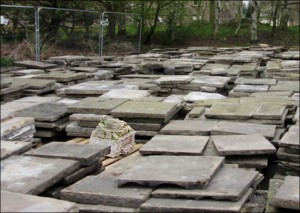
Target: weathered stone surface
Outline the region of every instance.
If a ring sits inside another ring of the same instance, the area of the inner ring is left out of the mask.
[[[200,200],[178,199],[169,199],[155,198],[151,198],[141,205],[141,211],[144,212],[239,212],[244,204],[251,195],[252,191],[250,188],[240,200],[235,202],[229,201],[224,201],[204,200]]]
[[[220,94],[216,93],[197,92],[190,92],[190,93],[186,95],[183,99],[188,102],[193,102],[202,100],[217,99],[222,99],[226,98],[226,97]]]
[[[275,97],[277,96],[271,96],[267,97],[261,96],[263,97],[241,97],[240,99],[240,103],[247,104],[251,104],[256,103],[258,104],[267,103],[271,105],[276,104],[276,105],[279,104],[284,105],[289,107],[293,107],[295,105],[293,101],[292,101],[290,97],[285,97],[281,96]]]
[[[113,89],[108,92],[107,92],[99,97],[99,98],[110,99],[118,98],[121,99],[128,99],[133,100],[149,96],[150,95],[150,91],[148,90],[140,90],[122,89]]]
[[[298,92],[300,91],[299,88],[300,88],[299,83],[298,81],[285,81],[279,80],[277,84],[278,85],[272,85],[269,90],[270,91],[291,91]]]
[[[79,126],[78,122],[72,122],[66,126],[66,131],[68,136],[86,137],[90,137],[93,130],[95,130],[94,126],[93,128],[89,127],[85,127]]]
[[[249,168],[262,169],[267,167],[268,165],[268,155],[266,155],[242,156],[232,155],[234,156],[226,156],[225,163],[228,164],[237,164],[242,168]]]
[[[216,124],[213,128],[211,132],[211,134],[216,135],[227,135],[238,134],[236,135],[243,134],[249,135],[254,134],[258,134],[270,139],[274,138],[275,135],[276,125],[253,124],[250,123],[240,122],[220,121],[220,122]]]
[[[20,92],[25,89],[29,87],[30,85],[28,83],[22,82],[17,82],[13,81],[12,84],[11,84],[7,87],[6,88],[2,88],[0,91],[0,95],[8,95],[12,93],[20,91],[18,92]]]
[[[64,177],[70,174],[76,170],[80,167],[80,163],[76,161],[71,160],[59,159],[52,159],[35,157],[27,156],[12,156],[5,160],[1,161],[1,189],[14,192],[18,192],[28,194],[38,194],[42,192],[53,185],[58,182]]]
[[[193,136],[171,135],[156,135],[149,141],[139,150],[141,154],[148,155],[156,154],[169,155],[202,155],[207,144],[209,139],[209,137],[203,136]]]
[[[211,136],[212,139],[220,155],[246,155],[267,154],[271,154],[276,152],[276,148],[266,139],[263,136],[259,135],[228,135],[224,136]]]
[[[72,105],[68,106],[67,111],[71,113],[78,113],[97,114],[109,114],[112,110],[120,105],[126,101],[127,100],[122,99],[110,100],[102,100],[98,98],[89,97],[84,99]]]
[[[29,89],[42,89],[46,87],[49,87],[54,86],[56,81],[54,80],[37,79],[25,79],[15,78],[14,82],[15,81],[18,82],[22,83],[21,82],[29,84],[28,90]]]
[[[139,212],[139,209],[135,208],[130,208],[114,206],[103,205],[99,205],[81,204],[77,204],[77,208],[79,209],[79,212],[84,213],[96,212],[111,213],[119,212],[128,213]]]
[[[264,119],[277,120],[281,120],[284,114],[286,107],[285,105],[277,104],[273,104],[271,105],[267,103],[261,103],[256,110],[253,115],[253,118],[256,119]]]
[[[196,106],[209,107],[215,104],[222,103],[238,103],[240,102],[240,98],[227,98],[225,99],[212,99],[204,100],[196,101],[194,104],[194,106]]]
[[[172,118],[180,109],[181,107],[176,104],[172,103],[154,102],[131,101],[130,101],[128,101],[111,111],[112,116],[116,117],[127,118],[153,118],[160,119],[164,122],[166,122]]]
[[[254,171],[237,168],[232,168],[224,166],[214,177],[209,184],[205,189],[196,189],[190,190],[177,187],[161,187],[151,193],[153,197],[162,198],[174,198],[193,199],[200,200],[210,198],[210,199],[238,201],[247,191],[251,186],[254,181],[258,175],[258,172]]]
[[[5,136],[22,128],[30,125],[34,123],[34,119],[31,117],[14,117],[14,118],[7,120],[3,122],[1,122],[1,139],[5,138]]]
[[[277,96],[289,97],[294,93],[291,91],[269,91],[267,92],[258,92],[250,94],[250,97],[262,97]]]
[[[100,68],[92,67],[74,67],[70,68],[70,70],[78,72],[82,72],[93,73],[98,71],[99,69]]]
[[[254,85],[276,85],[277,82],[276,79],[260,79],[246,78],[240,77],[235,80],[235,84],[239,84]]]
[[[42,74],[34,77],[32,78],[39,79],[45,79],[56,80],[58,82],[64,83],[76,80],[84,79],[87,78],[86,74],[70,72],[68,71],[65,72],[59,71],[57,72],[53,72],[45,74]]]
[[[63,201],[55,199],[29,195],[1,190],[1,212],[78,212],[78,208],[77,208],[75,203],[72,203],[67,201]]]
[[[269,85],[251,85],[239,84],[234,87],[232,91],[235,92],[242,92],[246,93],[259,92],[263,92],[268,91],[269,87]]]
[[[276,191],[274,196],[270,202],[270,205],[273,206],[282,208],[300,210],[299,191],[299,177],[293,176],[287,176],[284,181],[282,185]]]
[[[54,68],[58,66],[56,64],[52,64],[43,62],[32,61],[30,60],[26,60],[24,61],[15,61],[14,64],[16,65],[25,67],[30,68],[45,69]]]
[[[101,157],[102,157],[110,152],[110,147],[106,145],[98,144],[99,145],[89,144],[77,144],[57,142],[52,142],[40,147],[39,147],[24,154],[26,156],[34,156],[39,157],[56,158],[76,160],[80,162],[81,164],[85,166],[90,165],[96,161]]]
[[[279,142],[279,146],[288,147],[294,147],[299,149],[300,148],[299,135],[299,125],[295,125],[291,127],[290,128],[287,133],[284,134],[282,138],[281,138]]]
[[[182,76],[178,75],[180,76],[174,76],[160,77],[159,79],[155,80],[154,79],[154,83],[161,85],[170,84],[186,84],[190,83],[193,79],[193,77],[191,76]]]
[[[199,117],[204,113],[205,109],[204,107],[195,107],[187,114],[186,118],[197,118]]]
[[[277,156],[279,160],[286,161],[294,162],[296,163],[300,163],[300,154],[299,156],[300,150],[299,151],[298,149],[298,153],[292,154],[293,153],[288,153],[286,150],[286,148],[280,147],[277,151],[276,156]],[[295,150],[296,151],[297,153],[297,150]]]
[[[188,120],[173,120],[164,127],[161,131],[162,134],[175,135],[205,135],[203,136],[209,135],[214,126],[218,123],[218,121],[214,121]]]
[[[192,85],[207,86],[219,88],[223,88],[231,79],[230,77],[226,77],[212,76],[197,76],[190,84]]]
[[[132,167],[116,179],[119,187],[127,183],[136,183],[144,185],[152,186],[156,186],[160,184],[173,184],[181,186],[187,188],[202,188],[206,187],[212,178],[217,172],[219,168],[223,166],[224,158],[222,157],[215,157],[193,156],[183,156],[179,157],[175,156],[148,156],[143,158],[142,162]],[[187,164],[189,165],[187,168]]]
[[[17,141],[5,141],[1,140],[1,160],[7,158],[12,155],[18,155],[23,153],[27,151],[32,148],[33,144],[29,142]]]
[[[18,70],[13,73],[17,76],[31,75],[42,74],[46,73],[45,72],[45,70],[39,69],[26,69],[22,70]]]

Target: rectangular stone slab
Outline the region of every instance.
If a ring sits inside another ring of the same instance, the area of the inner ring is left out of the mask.
[[[252,189],[249,189],[245,194],[240,200],[235,202],[229,201],[202,200],[177,199],[169,199],[155,198],[151,198],[144,203],[141,207],[141,212],[239,212],[244,204],[252,193]]]
[[[151,94],[149,90],[143,90],[125,89],[113,89],[100,96],[99,97],[99,98],[110,99],[120,98],[121,99],[126,99],[133,100],[149,96]]]
[[[57,82],[64,83],[73,81],[87,78],[87,76],[86,74],[70,72],[69,71],[67,72],[60,71],[58,72],[53,72],[45,74],[43,74],[33,77],[35,79],[45,79],[56,80]]]
[[[258,107],[256,111],[254,112],[253,117],[255,119],[264,119],[277,120],[281,120],[283,115],[286,108],[286,106],[281,104],[274,104],[270,105],[269,103],[261,103]]]
[[[220,155],[248,155],[267,154],[271,154],[276,152],[276,148],[264,137],[260,135],[223,135],[219,136],[211,136],[212,139],[214,144]]]
[[[56,64],[52,64],[43,62],[32,61],[30,60],[26,60],[24,61],[15,61],[14,64],[20,66],[26,67],[29,68],[45,69],[54,68],[58,66]]]
[[[7,135],[20,129],[24,127],[29,125],[34,124],[34,119],[31,117],[14,117],[14,118],[7,120],[3,122],[1,122],[1,138],[3,138]]]
[[[280,147],[277,151],[276,156],[277,156],[279,160],[288,161],[298,163],[300,163],[300,150],[295,150],[296,152],[295,154],[289,153],[286,152],[286,148]]]
[[[165,155],[202,155],[207,145],[209,138],[210,137],[204,136],[192,136],[172,135],[156,135],[142,147],[139,151],[141,154],[146,155],[158,155],[156,154]]]
[[[78,212],[78,209],[75,203],[70,202],[66,201],[61,201],[61,200],[43,197],[37,196],[18,193],[1,190],[1,212]]]
[[[203,100],[220,99],[225,99],[226,97],[220,94],[216,93],[199,92],[195,92],[191,91],[193,92],[188,93],[183,99],[188,102],[193,102]]]
[[[282,185],[279,187],[271,201],[270,200],[270,205],[273,206],[282,208],[300,210],[300,204],[299,197],[300,199],[299,192],[299,177],[295,176],[286,176],[284,181]]]
[[[91,165],[93,163],[101,157],[102,157],[110,152],[110,147],[106,145],[102,145],[98,144],[97,145],[91,144],[81,144],[57,142],[51,142],[36,149],[29,151],[23,155],[28,156],[34,156],[39,157],[56,158],[76,160],[80,162],[83,166]]]
[[[241,122],[221,121],[220,122],[216,124],[213,128],[211,132],[211,134],[216,135],[221,135],[244,134],[248,135],[253,134],[258,134],[270,139],[274,138],[275,135],[276,125],[272,125],[256,124]]]
[[[14,192],[18,192],[28,194],[39,194],[55,184],[61,180],[66,176],[77,170],[80,166],[80,163],[78,161],[62,159],[53,159],[36,157],[28,156],[12,156],[5,160],[1,161],[1,189],[10,191]]]
[[[5,159],[12,155],[18,155],[23,153],[27,151],[32,148],[33,144],[31,142],[15,141],[5,141],[1,140],[1,160]]]
[[[55,85],[56,81],[54,80],[35,79],[25,79],[15,78],[14,81],[18,82],[22,83],[21,82],[25,83],[29,85],[28,89],[42,89],[46,87],[50,87]]]
[[[288,147],[294,147],[299,149],[300,148],[299,135],[299,125],[295,125],[291,127],[290,128],[283,136],[280,140],[279,142],[279,146]]]
[[[164,127],[162,129],[160,132],[161,134],[176,135],[199,135],[208,136],[213,128],[218,122],[219,121],[211,121],[207,120],[205,121],[199,120],[173,120]]]
[[[277,82],[276,79],[260,79],[246,78],[240,77],[235,80],[235,84],[239,84],[254,85],[276,85]]]
[[[202,75],[204,76],[197,76],[190,84],[192,85],[207,86],[219,88],[223,88],[231,79],[231,77],[227,77],[213,76],[206,76]]]
[[[103,205],[99,205],[81,204],[77,204],[77,206],[79,210],[80,213],[87,213],[94,212],[113,213],[117,212],[128,213],[139,212],[139,209],[135,208],[130,208],[114,206]]]
[[[255,171],[248,170],[237,168],[232,168],[224,166],[214,177],[209,184],[205,189],[196,189],[190,190],[177,187],[161,187],[156,190],[152,192],[152,196],[158,198],[171,198],[192,199],[199,200],[208,199],[223,200],[238,201],[247,191],[255,180],[259,173]]]
[[[202,188],[206,187],[212,178],[222,166],[224,161],[224,157],[215,157],[193,156],[148,156],[143,158],[143,161],[136,165],[132,167],[116,179],[119,187],[127,183],[137,183],[143,185],[147,185],[151,187],[156,186],[162,184],[171,184],[181,186],[187,188]],[[189,165],[187,168],[187,164]]]

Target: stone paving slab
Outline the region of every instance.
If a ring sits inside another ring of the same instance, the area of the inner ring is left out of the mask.
[[[56,199],[49,198],[36,196],[32,195],[29,195],[1,190],[1,212],[78,212],[78,208],[77,208],[75,203],[72,203],[67,201],[63,201]]]
[[[240,102],[240,98],[227,98],[223,99],[212,99],[196,101],[194,104],[194,106],[209,107],[210,107],[215,104],[226,103],[238,103]]]
[[[269,85],[253,85],[239,84],[234,87],[232,91],[235,92],[254,93],[252,92],[264,92],[268,91],[269,87]]]
[[[250,94],[250,97],[262,97],[277,96],[289,97],[294,93],[291,91],[269,91],[267,92],[257,92]]]
[[[205,115],[207,118],[226,119],[235,120],[233,119],[240,120],[244,120],[251,119],[258,106],[258,104],[254,103],[249,103],[245,104],[241,103],[240,104],[236,103],[229,103],[227,104],[216,104],[212,105],[210,109],[205,111]]]
[[[216,93],[198,92],[191,92],[187,94],[183,99],[188,102],[193,102],[202,100],[219,99],[224,99],[227,97],[220,94]]]
[[[99,68],[93,67],[73,67],[69,69],[72,71],[79,72],[83,72],[92,73],[96,72],[100,69]]]
[[[280,104],[284,105],[288,107],[294,107],[295,104],[290,97],[277,96],[270,96],[268,97],[263,96],[259,97],[241,97],[240,99],[240,103],[245,104],[251,104],[255,103],[260,104],[267,103],[270,105],[276,104]]]
[[[219,154],[227,156],[228,155],[248,155],[267,154],[271,154],[276,152],[276,148],[266,139],[263,136],[259,135],[228,135],[222,136],[224,135],[220,136],[211,136],[213,142],[217,149]]]
[[[14,81],[18,82],[22,83],[21,82],[29,84],[29,89],[42,89],[46,87],[50,87],[55,85],[56,81],[54,80],[37,79],[25,79],[15,78]]]
[[[213,127],[219,122],[217,121],[213,121],[205,120],[207,121],[195,120],[171,120],[160,132],[161,134],[174,135],[196,135],[209,136]]]
[[[286,106],[281,104],[274,104],[270,105],[269,103],[261,103],[256,110],[253,115],[253,118],[256,119],[262,119],[277,120],[281,120],[284,115],[285,109],[286,111]]]
[[[209,138],[210,137],[202,136],[192,136],[172,135],[156,135],[142,147],[139,151],[141,154],[146,155],[155,155],[159,154],[164,155],[202,155],[207,145]]]
[[[273,139],[275,135],[276,125],[275,125],[253,124],[244,122],[239,122],[223,121],[218,122],[213,128],[211,132],[211,134],[216,135],[227,135],[238,134],[236,135],[243,134],[249,135],[254,134],[258,134],[263,136],[269,139]]]
[[[32,61],[30,60],[24,60],[26,61],[15,61],[14,63],[15,65],[29,68],[38,69],[45,69],[54,68],[58,66],[56,64],[52,64],[43,62]]]
[[[181,108],[181,107],[174,103],[154,102],[131,101],[130,101],[127,101],[121,105],[111,111],[111,113],[113,117],[124,118],[146,118],[144,119],[151,118],[160,119],[166,122],[172,118]]]
[[[5,160],[1,161],[1,189],[14,192],[18,192],[28,194],[39,194],[58,182],[64,177],[70,174],[76,170],[80,167],[80,163],[78,161],[61,159],[53,159],[36,157],[26,156],[12,156]]]
[[[277,151],[276,155],[278,159],[284,161],[288,161],[296,163],[300,163],[300,154],[299,156],[300,150],[294,150],[299,153],[291,154],[293,153],[288,153],[286,150],[286,148],[280,147]]]
[[[272,85],[269,90],[270,91],[290,91],[299,92],[300,90],[299,81],[285,81],[279,80],[276,85]]]
[[[252,85],[276,85],[277,82],[276,79],[258,79],[248,78],[240,77],[235,80],[235,84],[239,84]]]
[[[188,76],[178,75],[176,76],[172,76],[160,77],[159,79],[155,80],[154,79],[154,83],[161,85],[170,84],[186,84],[190,83],[193,79],[193,77],[192,76]]]
[[[90,97],[83,99],[76,103],[67,107],[67,111],[71,113],[77,113],[96,114],[107,114],[111,113],[111,111],[125,102],[127,100],[122,99],[108,100],[102,100],[98,98]]]
[[[270,205],[273,206],[282,208],[300,210],[299,191],[299,177],[295,176],[286,176],[284,181],[282,185],[276,191],[274,196],[270,202]]]
[[[14,72],[14,75],[18,76],[31,75],[44,74],[45,72],[45,70],[41,69],[25,69],[21,70],[18,70]]]
[[[128,99],[133,100],[149,96],[151,94],[149,90],[141,90],[123,89],[113,89],[100,96],[99,97],[99,98],[110,99],[117,99],[115,98],[124,99]]]
[[[207,86],[219,88],[223,88],[231,79],[230,77],[210,76],[206,76],[202,75],[204,76],[198,76],[189,84],[194,85]]]
[[[185,119],[189,119],[198,118],[204,113],[205,109],[205,107],[193,107],[193,109],[187,114]]]
[[[224,166],[215,176],[211,181],[208,186],[204,189],[196,189],[190,190],[177,187],[161,187],[156,190],[152,192],[152,196],[158,198],[173,198],[190,199],[201,200],[205,199],[224,200],[237,201],[244,195],[254,182],[254,181],[258,176],[259,173],[256,171],[247,170],[238,168],[232,168]]]
[[[98,145],[88,144],[76,144],[57,142],[51,142],[49,143],[44,145],[33,150],[27,152],[23,155],[28,156],[44,157],[51,158],[57,158],[75,160],[80,161],[81,165],[86,166],[90,165],[96,161],[101,157],[102,157],[110,152],[110,147],[106,145],[96,144]]]
[[[31,142],[17,141],[7,141],[1,140],[1,160],[5,159],[12,155],[18,155],[23,153],[27,151],[32,148],[33,144]]]
[[[12,84],[11,84],[7,87],[6,88],[2,88],[0,91],[0,95],[9,95],[10,93],[19,92],[23,92],[21,91],[31,86],[28,83],[24,82],[15,82],[13,79]]]
[[[53,72],[45,74],[43,74],[33,77],[35,79],[41,79],[56,80],[57,82],[64,83],[87,78],[87,75],[83,73],[76,73],[68,71],[64,72],[62,71],[58,71],[60,72]]]
[[[300,148],[299,135],[299,125],[295,125],[291,127],[290,128],[283,136],[280,140],[279,142],[279,146],[288,147],[294,147],[299,149]]]
[[[79,212],[84,213],[96,212],[111,213],[120,212],[124,213],[128,213],[139,212],[139,209],[135,208],[130,208],[114,206],[104,205],[99,205],[81,204],[77,204],[77,208],[79,209]]]
[[[20,129],[26,126],[28,126],[34,123],[34,119],[31,117],[14,117],[14,118],[7,120],[3,122],[1,122],[1,138],[3,138],[7,135]]]
[[[229,201],[224,201],[204,200],[200,200],[178,199],[169,199],[155,198],[151,198],[141,205],[141,211],[144,212],[239,212],[244,204],[252,194],[252,190],[250,188],[240,200],[235,202]]]
[[[223,157],[215,157],[193,156],[180,156],[182,157],[174,156],[151,156],[143,157],[143,161],[135,165],[128,170],[117,178],[117,183],[119,187],[127,183],[136,183],[153,187],[162,184],[171,184],[181,186],[181,187],[193,189],[194,188],[202,188],[206,187],[212,178],[223,165],[224,159]]]

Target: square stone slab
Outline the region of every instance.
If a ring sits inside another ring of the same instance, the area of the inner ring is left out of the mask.
[[[295,125],[291,127],[290,128],[283,136],[280,140],[279,142],[279,146],[295,148],[300,148],[299,135],[299,125]]]
[[[162,198],[173,198],[190,199],[201,200],[209,198],[219,200],[225,200],[238,201],[247,191],[249,189],[259,173],[255,171],[248,170],[237,168],[232,168],[224,166],[214,177],[209,184],[205,189],[196,189],[190,190],[177,187],[161,187],[151,193],[153,197]]]
[[[99,97],[99,98],[110,99],[118,98],[121,99],[128,99],[133,100],[149,96],[151,94],[149,90],[140,90],[122,89],[113,89],[100,96]]]
[[[63,201],[56,199],[49,198],[36,196],[6,191],[5,190],[1,190],[1,212],[78,212],[78,209],[75,203],[72,203],[67,201]]]
[[[258,134],[263,136],[269,139],[273,139],[275,135],[276,125],[253,124],[249,123],[241,122],[221,121],[220,122],[216,124],[213,128],[211,132],[211,134],[216,135],[229,135],[238,134],[236,135],[243,134],[249,135],[254,134]]]
[[[207,144],[209,139],[209,137],[203,136],[193,136],[171,135],[156,135],[149,141],[145,144],[143,146],[139,151],[141,154],[148,155],[158,154],[167,155],[202,155]]]
[[[24,154],[26,156],[34,156],[39,157],[56,158],[76,160],[78,161],[84,166],[90,165],[101,157],[102,157],[110,152],[110,146],[97,144],[98,145],[90,144],[77,144],[58,142],[52,142],[40,147],[39,147]]]
[[[276,190],[275,194],[270,203],[271,206],[279,207],[282,208],[300,210],[299,191],[299,177],[295,176],[286,176],[284,181],[282,185]]]
[[[249,85],[239,84],[234,87],[232,91],[235,92],[243,92],[247,93],[260,92],[264,92],[268,91],[269,87],[269,85]]]
[[[194,85],[207,86],[219,88],[223,88],[231,79],[230,77],[226,77],[212,76],[208,76],[202,75],[204,76],[198,76],[189,84]]]
[[[220,99],[225,99],[226,97],[220,94],[216,93],[199,92],[191,92],[187,94],[183,99],[188,102],[193,102],[203,100]]]
[[[240,200],[235,202],[229,201],[202,200],[179,199],[175,199],[151,198],[144,203],[140,208],[142,212],[239,212],[244,204],[248,199],[252,193],[252,189],[249,189]]]
[[[198,120],[173,120],[164,127],[163,128],[163,129],[159,132],[163,134],[174,135],[198,135],[209,136],[213,128],[218,122],[219,121],[215,121],[205,120],[206,121]]]
[[[14,192],[18,192],[28,194],[39,194],[55,184],[61,180],[66,176],[70,174],[76,170],[80,167],[80,163],[78,161],[61,159],[53,159],[36,157],[26,156],[12,156],[5,160],[1,161],[1,189]]]
[[[76,103],[67,107],[67,111],[71,113],[76,113],[95,114],[109,114],[111,111],[112,110],[120,105],[126,101],[127,100],[122,99],[110,100],[105,100],[97,98],[92,97],[88,97],[88,98],[83,99]]]
[[[151,118],[160,119],[166,122],[172,118],[181,108],[181,107],[174,103],[154,102],[131,101],[130,101],[128,101],[111,111],[111,115],[114,117],[123,118],[146,118],[144,119]]]
[[[256,111],[254,112],[253,117],[255,119],[264,119],[277,120],[281,120],[283,116],[286,109],[286,106],[281,104],[274,104],[270,105],[269,103],[261,103],[258,107]]]
[[[23,153],[27,151],[32,148],[33,144],[29,142],[17,141],[5,141],[1,140],[1,160],[7,158],[12,155],[18,155]]]
[[[221,157],[188,156],[149,156],[143,158],[143,161],[135,165],[128,170],[117,178],[117,183],[119,187],[127,183],[137,183],[143,185],[147,185],[151,187],[156,186],[162,184],[172,184],[180,186],[187,188],[202,188],[206,187],[212,178],[223,164],[225,158]]]
[[[264,137],[260,135],[228,135],[222,136],[224,135],[220,136],[211,136],[212,139],[214,144],[217,149],[219,154],[224,156],[231,155],[248,155],[267,154],[271,154],[276,152],[276,148]]]
[[[29,68],[44,69],[54,68],[58,66],[56,64],[52,64],[43,62],[32,61],[30,60],[26,60],[24,61],[15,61],[14,64],[20,66],[21,66]]]
[[[253,115],[257,108],[258,104],[252,103],[253,104],[248,103],[246,104],[232,103],[229,103],[225,104],[213,104],[209,109],[205,111],[205,116],[208,118],[224,119],[228,119],[232,120],[237,119],[246,120],[252,118]]]
[[[19,117],[25,116],[29,116],[33,117],[36,121],[43,121],[52,122],[57,120],[67,115],[68,114],[67,110],[67,106],[63,104],[51,103],[42,103],[42,104],[30,107],[31,108],[27,108],[21,111],[16,113],[16,116],[21,116]]]

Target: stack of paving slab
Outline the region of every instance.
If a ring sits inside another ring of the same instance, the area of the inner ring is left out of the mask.
[[[33,147],[33,143],[29,142],[21,141],[10,141],[2,140],[0,141],[1,145],[1,160],[3,160],[13,155],[20,155],[29,150]]]
[[[115,78],[121,75],[130,74],[134,73],[134,72],[131,65],[127,65],[129,64],[122,62],[115,61],[111,62],[103,63],[102,65],[96,66],[98,67],[105,70],[113,71],[113,75]]]
[[[224,165],[224,157],[188,156],[177,156],[157,155],[143,156],[136,154],[130,156],[115,164],[108,169],[96,176],[89,176],[62,190],[60,196],[61,199],[83,204],[79,207],[83,210],[105,210],[109,209],[115,212],[125,211],[160,212],[185,212],[189,211],[198,212],[216,211],[223,212],[240,212],[248,199],[250,199],[255,187],[261,179],[259,173],[255,171],[241,169],[234,166]]]
[[[162,96],[167,96],[173,94],[183,94],[187,92],[184,89],[184,87],[190,83],[193,79],[193,76],[183,75],[179,76],[173,76],[161,77],[153,82],[161,87],[158,94]]]
[[[57,67],[57,65],[52,63],[40,62],[28,60],[24,60],[26,61],[15,61],[14,64],[18,66],[27,68],[28,69],[41,69],[43,70],[55,68]]]
[[[0,95],[0,99],[1,103],[3,103],[18,99],[21,97],[25,89],[29,87],[30,86],[28,83],[24,82],[17,82],[12,79],[14,78],[9,77],[5,77],[1,75],[1,84]]]
[[[40,138],[52,138],[60,133],[64,132],[65,128],[67,124],[68,120],[67,106],[63,104],[53,103],[41,103],[43,104],[36,105],[22,110],[17,112],[16,115],[19,116],[26,116],[34,118],[34,124],[36,128],[35,137]]]
[[[89,73],[93,75],[95,79],[100,80],[108,80],[113,78],[113,71],[106,70],[102,70],[96,67],[92,67],[88,66],[86,67],[80,66],[78,67],[73,67],[69,69],[72,71],[73,71],[77,73]]]
[[[291,80],[298,81],[299,79],[299,60],[289,60],[273,59],[275,60],[270,60],[267,62],[266,73],[266,77],[271,78],[273,78],[283,80]]]

